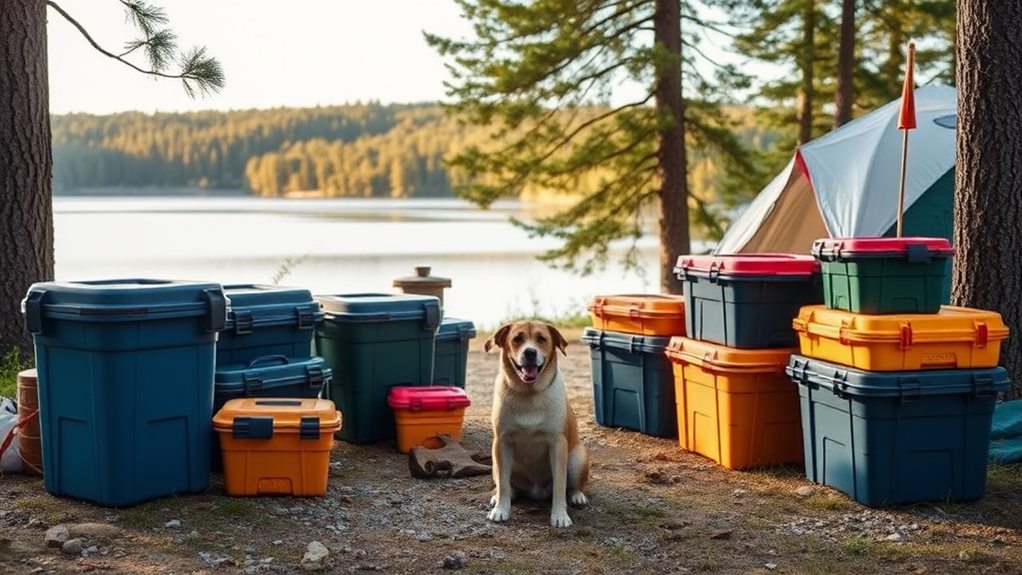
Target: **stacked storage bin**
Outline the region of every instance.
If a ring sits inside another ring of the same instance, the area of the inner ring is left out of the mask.
[[[678,430],[673,412],[675,400],[670,364],[664,353],[671,336],[685,333],[685,300],[678,296],[650,295],[596,296],[588,307],[595,326],[584,330],[582,340],[590,347],[596,421],[601,425],[633,429],[649,435],[674,438]]]
[[[687,337],[672,337],[666,353],[674,368],[680,447],[705,456],[730,469],[743,469],[802,461],[798,396],[783,372],[798,340],[788,317],[805,305],[821,301],[817,262],[812,257],[778,254],[680,256],[674,271],[684,283]]]
[[[215,382],[214,413],[219,412],[229,400],[243,398],[268,398],[313,399],[320,397],[323,387],[331,378],[332,373],[323,360],[312,356],[312,342],[316,327],[324,318],[319,304],[306,289],[246,284],[225,286],[224,291],[230,303],[225,329],[218,338]],[[214,433],[213,467],[219,470],[221,462],[219,435]]]
[[[1006,372],[997,366],[1001,341],[1009,334],[998,313],[941,305],[942,292],[953,250],[947,240],[926,238],[819,239],[812,250],[822,264],[825,306],[805,306],[792,323],[799,336],[801,355],[793,355],[786,370],[800,394],[807,479],[833,487],[870,506],[941,500],[975,500],[984,494],[990,428],[996,393],[1009,387]]]

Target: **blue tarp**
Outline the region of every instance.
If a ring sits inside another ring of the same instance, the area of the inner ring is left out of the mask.
[[[990,460],[999,463],[1014,463],[1022,461],[1022,399],[999,403],[994,412],[989,456]]]

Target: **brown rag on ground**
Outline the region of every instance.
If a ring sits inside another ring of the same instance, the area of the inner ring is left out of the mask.
[[[409,468],[412,476],[423,479],[430,478],[459,478],[491,473],[491,458],[490,454],[472,453],[448,435],[440,435],[432,439],[436,442],[437,447],[418,446],[413,448],[409,455]]]

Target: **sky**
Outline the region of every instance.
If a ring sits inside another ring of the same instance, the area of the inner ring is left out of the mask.
[[[165,9],[182,48],[203,44],[221,62],[226,74],[226,86],[220,94],[190,100],[177,80],[154,80],[96,52],[73,26],[51,9],[48,18],[50,108],[52,113],[87,112],[101,114],[127,110],[172,111],[326,105],[374,99],[386,102],[436,101],[444,98],[443,80],[448,76],[441,58],[424,42],[422,30],[449,36],[465,36],[471,29],[452,0],[156,0]],[[79,21],[102,46],[114,52],[135,36],[133,27],[125,19],[123,6],[116,0],[57,0],[59,5]]]

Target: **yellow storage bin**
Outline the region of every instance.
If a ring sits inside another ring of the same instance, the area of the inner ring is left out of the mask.
[[[741,350],[682,337],[673,337],[666,351],[673,364],[676,392],[679,440],[681,448],[703,455],[730,469],[742,469],[801,462],[804,457],[798,389],[785,374],[784,370],[794,349]]]
[[[340,415],[332,401],[320,399],[249,398],[229,400],[215,416],[213,422],[214,429],[219,435],[223,458],[225,489],[230,496],[276,495],[311,496],[324,495],[327,489],[330,453],[334,442],[334,433],[341,428]]]
[[[594,327],[600,330],[639,335],[663,336],[686,335],[684,296],[647,294],[636,295],[607,295],[595,296],[588,307]]]
[[[1001,342],[1008,337],[1009,330],[998,313],[959,307],[943,306],[938,314],[864,315],[838,310],[832,310],[821,305],[803,307],[792,325],[798,334],[802,355],[869,371],[909,371],[939,369],[966,369],[995,367],[998,363]]]

